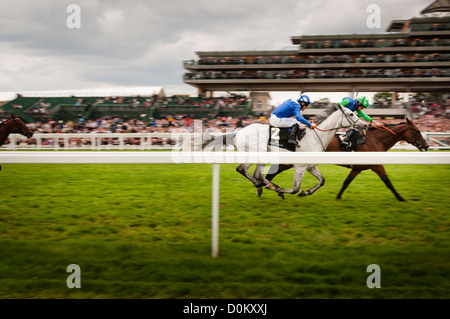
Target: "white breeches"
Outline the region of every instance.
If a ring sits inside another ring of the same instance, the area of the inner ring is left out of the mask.
[[[275,127],[283,128],[288,127],[292,127],[295,123],[301,123],[294,118],[278,118],[276,115],[272,114],[270,118],[270,124]]]

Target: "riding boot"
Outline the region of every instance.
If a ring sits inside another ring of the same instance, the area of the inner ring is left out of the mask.
[[[352,142],[350,140],[353,135],[356,132],[353,130],[348,130],[344,138],[341,142],[342,146],[342,149],[348,151],[350,150],[352,146]]]
[[[299,130],[299,126],[298,124],[294,124],[291,128],[291,130],[288,136],[288,143],[291,144],[297,144],[297,134]]]

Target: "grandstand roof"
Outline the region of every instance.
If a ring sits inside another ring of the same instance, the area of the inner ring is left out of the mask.
[[[431,4],[421,11],[421,14],[433,13],[438,12],[450,12],[450,0],[438,0],[436,1],[435,1]]]
[[[24,97],[68,97],[72,96],[87,97],[95,97],[118,96],[151,96],[155,94],[160,95],[164,95],[164,89],[159,86],[153,87],[133,87],[111,88],[87,89],[65,90],[41,91],[30,91],[8,92],[0,92],[0,101],[6,101],[11,100],[16,98],[18,93],[19,94]]]

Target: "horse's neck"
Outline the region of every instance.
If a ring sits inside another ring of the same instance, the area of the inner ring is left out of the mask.
[[[1,147],[9,135],[9,130],[6,124],[0,124],[0,145]]]
[[[387,131],[379,131],[377,128],[376,131],[380,132],[380,137],[376,139],[380,142],[384,149],[386,151],[392,148],[395,144],[401,140],[404,140],[403,135],[405,128],[403,125],[399,125],[394,127],[388,128],[396,134],[392,133],[386,130]]]
[[[320,130],[315,130],[315,132],[320,139],[322,143],[324,148],[326,148],[331,141],[336,132],[340,127],[342,120],[343,113],[339,111],[334,111],[330,116],[317,126]]]

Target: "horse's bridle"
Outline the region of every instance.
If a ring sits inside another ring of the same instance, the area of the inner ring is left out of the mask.
[[[355,120],[354,121],[350,119],[348,115],[345,112],[343,107],[339,106],[340,107],[336,107],[342,112],[343,112],[343,113],[345,117],[349,123],[352,123],[351,126],[345,127],[342,126],[341,128],[347,128],[352,127],[350,128],[355,129],[356,125],[357,121],[358,123],[358,118]],[[341,119],[341,123],[342,125],[342,121]]]
[[[411,144],[420,150],[422,148],[426,148],[422,143],[418,137],[418,136],[422,136],[421,135],[420,131],[411,127],[411,125],[409,125],[410,128],[412,133],[416,140],[415,142],[407,142]],[[375,128],[380,130],[383,131],[387,131],[394,135],[399,137],[400,140],[405,140],[405,141],[407,140],[396,133],[385,126],[381,124],[378,125],[381,127],[376,127],[375,125]]]
[[[424,146],[420,138],[417,138],[417,136],[420,136],[422,139],[423,137],[419,130],[417,129],[415,129],[410,126],[413,136],[415,137],[416,141],[412,143],[411,144],[416,147],[420,150],[424,149],[427,150],[429,146],[427,144],[425,145]]]
[[[335,128],[324,130],[321,129],[317,127],[314,129],[320,130],[318,131],[323,131],[323,132],[335,130],[342,128],[347,128],[352,127],[350,128],[354,129],[358,120],[358,119],[354,121],[350,119],[348,115],[345,112],[343,108],[343,107],[335,105],[335,107],[336,109],[341,111],[349,123],[354,123],[350,126],[342,126],[343,119],[341,119],[341,126]]]

